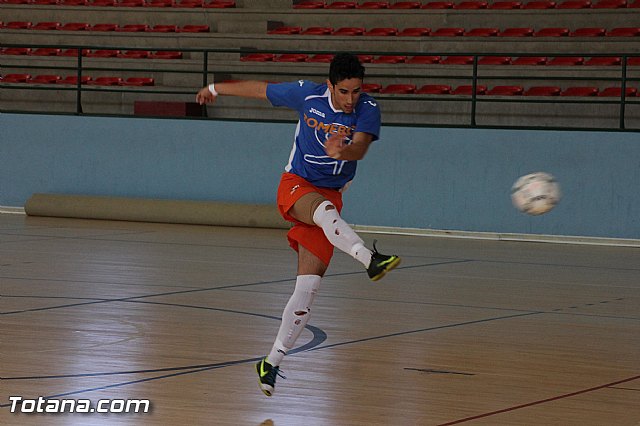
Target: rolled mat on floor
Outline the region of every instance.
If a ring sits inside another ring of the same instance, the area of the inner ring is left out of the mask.
[[[222,202],[166,200],[98,196],[50,194],[37,193],[31,196],[25,205],[26,214],[32,216],[40,216],[131,221],[165,223],[247,227],[288,229],[290,225],[279,214],[275,205],[265,204],[249,204]]]

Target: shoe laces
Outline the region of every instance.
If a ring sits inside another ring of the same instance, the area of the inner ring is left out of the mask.
[[[264,377],[270,381],[275,383],[276,377],[277,376],[281,377],[282,379],[286,379],[286,375],[285,377],[280,370],[279,366],[274,366]]]
[[[375,239],[374,238],[373,245],[373,249],[372,256],[378,255],[379,253],[376,247],[377,240]]]

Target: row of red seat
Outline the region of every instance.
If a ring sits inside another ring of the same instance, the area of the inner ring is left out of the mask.
[[[507,56],[483,56],[478,58],[478,65],[524,65],[575,66],[579,65],[596,66],[610,66],[621,65],[622,57],[593,57],[589,58],[570,56],[560,56],[551,58],[539,56],[526,56],[515,58]],[[358,55],[362,63],[395,64],[433,64],[456,65],[471,65],[474,61],[474,56],[432,56],[428,55],[420,56],[386,55],[377,56],[371,55]],[[279,55],[271,53],[255,53],[242,56],[240,61],[267,62],[313,62],[326,63],[331,62],[333,55],[329,54],[308,55],[304,54],[283,54]],[[626,65],[635,66],[640,66],[640,57],[629,57]]]
[[[61,23],[53,21],[47,22],[39,22],[35,24],[29,21],[14,21],[5,23],[0,22],[0,28],[23,30],[25,29],[40,30],[80,31],[106,31],[129,32],[183,32],[190,33],[209,32],[211,28],[207,25],[194,25],[190,24],[180,27],[176,25],[160,25],[150,26],[146,24],[132,24],[120,25],[113,23],[101,23],[92,25],[88,23],[82,22]]]
[[[236,8],[236,3],[232,0],[213,0],[209,1],[201,0],[111,0],[0,0],[0,3],[9,4],[34,5],[49,5],[72,6],[120,7],[168,7],[191,8]]]
[[[392,3],[385,1],[368,1],[361,3],[353,1],[336,1],[329,3],[322,1],[305,1],[297,3],[293,7],[297,9],[393,9],[557,9],[576,9],[595,8],[599,9],[620,8],[640,8],[640,0],[593,0],[566,0],[558,2],[551,0],[532,0],[527,2],[502,0],[489,2],[483,0],[471,1],[462,1],[456,2],[439,0],[441,1],[429,1],[425,3],[414,1],[401,1]]]
[[[361,27],[343,27],[336,29],[332,27],[312,27],[304,28],[297,26],[282,26],[268,31],[268,34],[291,35],[325,35],[348,36],[405,36],[422,37],[429,36],[456,37],[460,36],[475,37],[595,37],[603,36],[614,37],[629,37],[640,36],[640,27],[618,27],[610,29],[599,27],[578,28],[574,30],[564,27],[555,27],[536,29],[529,27],[506,28],[502,30],[488,27],[467,29],[458,27],[444,27],[433,30],[427,27],[411,27],[400,30],[392,27],[379,27],[368,29]]]
[[[40,75],[32,76],[29,74],[6,74],[0,78],[0,82],[5,83],[19,83],[42,84],[69,84],[78,85],[78,80],[77,76],[68,76],[64,77],[57,75]],[[82,84],[106,86],[153,86],[155,83],[154,79],[149,77],[130,77],[125,79],[121,77],[98,77],[94,79],[89,76],[81,76]]]
[[[526,89],[522,86],[516,85],[498,85],[489,89],[486,85],[476,85],[476,94],[480,95],[499,96],[580,96],[621,97],[622,91],[621,87],[608,87],[601,90],[599,88],[591,86],[573,86],[563,89],[557,86],[533,86]],[[371,93],[396,94],[430,94],[437,95],[441,94],[464,95],[471,95],[473,89],[471,85],[464,85],[453,87],[449,85],[439,84],[429,84],[418,87],[412,84],[392,84],[385,86],[375,83],[363,84],[363,91]],[[625,93],[627,97],[631,97],[640,96],[636,87],[626,87]]]
[[[181,52],[175,51],[162,51],[130,50],[124,51],[108,49],[91,50],[87,49],[83,49],[81,55],[85,57],[102,58],[114,58],[145,59],[143,58],[154,59],[181,59],[183,56]],[[78,49],[66,49],[64,50],[56,48],[39,48],[35,49],[27,48],[5,48],[0,50],[0,54],[5,55],[22,55],[45,56],[61,56],[78,57]]]

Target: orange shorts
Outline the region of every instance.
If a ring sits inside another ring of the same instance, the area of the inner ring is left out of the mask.
[[[299,221],[293,217],[288,213],[298,199],[304,195],[309,193],[316,192],[320,194],[336,206],[339,213],[342,209],[342,193],[334,189],[316,187],[303,178],[291,173],[286,172],[282,175],[277,194],[277,203],[280,213],[285,220],[294,223],[287,235],[289,244],[294,250],[298,251],[299,243],[321,260],[324,264],[328,266],[332,257],[334,247],[327,239],[322,228],[315,225],[310,225]]]

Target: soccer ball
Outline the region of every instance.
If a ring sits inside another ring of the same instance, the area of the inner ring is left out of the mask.
[[[511,191],[511,198],[514,206],[522,212],[531,215],[540,215],[552,210],[560,200],[561,196],[560,188],[557,182],[553,176],[547,173],[541,172],[537,172],[520,177],[514,184]]]

